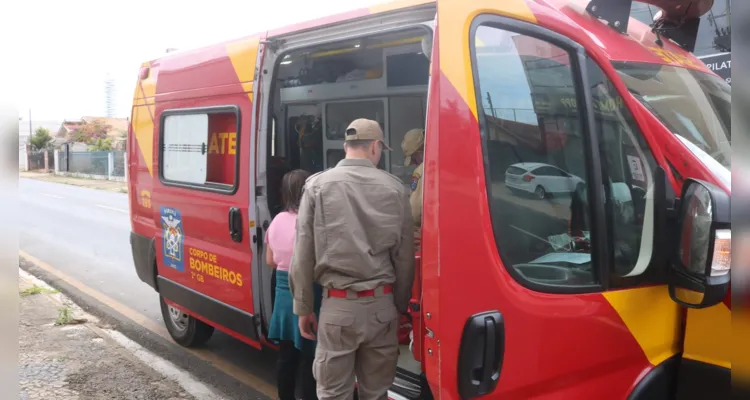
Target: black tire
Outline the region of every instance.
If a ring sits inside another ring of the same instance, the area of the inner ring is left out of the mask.
[[[179,311],[167,305],[163,297],[160,295],[160,304],[163,319],[169,333],[175,342],[185,347],[195,347],[200,346],[210,339],[214,331],[213,327],[205,323]],[[172,312],[181,314],[179,318],[173,317]],[[181,319],[183,323],[178,322]]]
[[[535,188],[535,193],[534,191],[535,196],[539,199],[545,199],[547,196],[548,195],[546,191],[543,186],[539,185]]]

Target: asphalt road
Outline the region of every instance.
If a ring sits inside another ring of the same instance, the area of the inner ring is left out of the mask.
[[[22,178],[19,185],[21,217],[19,245],[21,250],[93,289],[138,312],[154,322],[163,325],[157,294],[152,288],[139,280],[134,269],[129,241],[128,195]],[[271,351],[258,351],[239,341],[217,331],[207,345],[206,350],[218,356],[228,364],[216,366],[191,355],[174,343],[168,343],[162,338],[156,338],[144,328],[93,299],[77,292],[76,288],[61,282],[50,282],[69,294],[92,312],[110,316],[113,324],[118,325],[135,340],[180,366],[209,382],[232,398],[266,398],[262,394],[223,373],[227,367],[244,372],[273,386],[275,380],[273,376],[275,356]],[[44,275],[44,271],[31,271],[38,275]]]
[[[127,195],[30,179],[20,179],[20,203],[22,211],[20,229],[20,249],[44,263],[140,314],[154,326],[163,327],[157,292],[137,278],[133,264],[129,241],[130,226]],[[140,323],[82,292],[79,288],[53,276],[42,269],[27,265],[27,269],[69,295],[88,311],[107,320],[132,339],[195,375],[235,399],[257,399],[273,397],[275,352],[269,350],[259,351],[229,336],[216,331],[204,350],[214,357],[209,360],[189,352]],[[493,202],[502,222],[497,228],[506,246],[506,257],[526,262],[530,251],[545,251],[546,245],[537,238],[566,229],[565,221],[569,216],[569,199],[536,200],[513,195],[502,185],[494,184],[493,189]],[[513,227],[523,227],[528,230],[518,231]],[[517,250],[517,257],[511,249]]]

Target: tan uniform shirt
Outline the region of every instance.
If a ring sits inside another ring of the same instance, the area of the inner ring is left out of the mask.
[[[390,174],[374,167],[369,160],[344,160],[339,162],[336,167],[312,176],[307,180],[298,213],[296,240],[289,274],[290,286],[294,299],[293,306],[295,315],[308,315],[313,313],[313,281],[325,288],[360,291],[373,289],[384,284],[393,284],[396,307],[402,312],[406,311],[411,294],[414,276],[414,234],[411,211],[406,191],[401,180]]]
[[[422,185],[423,178],[424,164],[420,163],[418,167],[413,171],[412,178],[410,200],[412,215],[414,223],[417,228],[421,227],[422,209],[422,199],[423,183]]]

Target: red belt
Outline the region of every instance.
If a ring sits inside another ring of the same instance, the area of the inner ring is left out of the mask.
[[[334,289],[327,289],[327,297],[348,298],[350,291],[346,290]],[[366,290],[355,292],[356,297],[372,297],[376,295],[376,289],[372,289],[370,290]],[[383,293],[384,294],[392,293],[393,290],[392,285],[382,285]]]

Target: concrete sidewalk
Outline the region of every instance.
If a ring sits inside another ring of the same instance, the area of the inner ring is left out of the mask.
[[[127,182],[104,180],[81,178],[72,177],[57,175],[50,173],[19,171],[19,177],[40,180],[49,182],[66,184],[76,186],[121,193],[127,193]]]
[[[24,271],[19,269],[20,314],[19,319],[19,365],[20,399],[109,399],[113,400],[138,399],[215,399],[222,398],[199,382],[192,381],[189,375],[139,347],[117,332],[99,326],[95,317],[87,314],[64,296]]]

